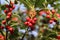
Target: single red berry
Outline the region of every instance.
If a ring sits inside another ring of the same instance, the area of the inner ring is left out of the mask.
[[[7,13],[7,10],[4,10],[4,13]]]
[[[50,11],[47,11],[46,14],[49,15],[50,13]]]
[[[6,16],[6,19],[10,19],[10,16]]]
[[[43,13],[44,15],[46,12],[45,11],[41,11],[40,10],[39,14],[41,17]]]
[[[11,11],[14,9],[10,8],[8,9]]]
[[[49,23],[52,24],[53,22],[53,20],[50,20]]]
[[[36,18],[32,19],[35,21],[38,19]]]
[[[27,17],[26,20],[29,21],[30,19],[31,18]]]
[[[6,20],[4,20],[3,19],[2,24],[6,24]]]
[[[5,37],[4,36],[0,34],[0,40],[5,40]]]
[[[52,13],[53,14],[56,12],[53,8]]]
[[[50,15],[47,15],[46,18],[50,18]]]
[[[32,21],[32,19],[29,19],[31,20],[27,21],[31,23]]]
[[[33,26],[32,23],[29,23],[28,25],[29,27]]]
[[[28,22],[23,23],[26,25],[28,25]]]
[[[11,16],[12,13],[10,11],[8,14],[7,12],[7,16]]]
[[[13,28],[11,27],[7,30],[12,31],[13,31]]]
[[[57,20],[54,18],[50,19],[53,20]]]
[[[15,9],[15,8],[14,4],[12,8]]]
[[[14,30],[11,26],[8,30],[9,30],[12,35],[14,31]]]
[[[33,19],[31,23],[34,24],[35,24],[35,21]]]
[[[60,35],[59,36],[58,34],[57,39],[60,39]]]

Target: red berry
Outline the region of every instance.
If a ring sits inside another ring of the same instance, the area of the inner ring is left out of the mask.
[[[7,16],[6,19],[10,19],[10,16]]]
[[[0,26],[0,29],[4,29],[4,27],[2,26]]]
[[[38,19],[36,18],[32,19],[35,21]]]
[[[31,23],[34,24],[35,24],[35,21],[33,19]]]
[[[28,22],[23,23],[26,25],[28,25]]]
[[[4,20],[3,19],[2,24],[6,24],[6,20]]]
[[[10,8],[8,9],[11,11],[14,9]]]
[[[5,40],[4,36],[0,34],[0,40]]]
[[[47,11],[46,14],[49,15],[50,13],[50,11]]]
[[[7,30],[12,31],[13,31],[13,28],[11,27]]]
[[[12,13],[10,11],[7,15],[7,16],[11,16]]]
[[[60,39],[60,35],[59,36],[58,34],[57,39]]]
[[[15,8],[14,4],[12,8],[15,9]]]
[[[32,22],[32,19],[31,19],[27,22]]]
[[[4,10],[4,13],[7,13],[7,10]]]
[[[53,14],[56,12],[53,8],[52,13]]]
[[[53,22],[53,20],[50,20],[49,23],[52,24]]]
[[[30,22],[28,25],[29,27],[33,26]]]
[[[47,15],[46,18],[50,18],[50,15]]]
[[[53,20],[57,20],[54,18],[50,19]]]
[[[26,20],[29,21],[30,19],[31,18],[27,17]]]
[[[12,35],[14,30],[12,27],[11,27],[7,30],[9,30]]]
[[[39,15],[42,16],[42,14],[47,13],[45,11],[41,11],[40,10]]]

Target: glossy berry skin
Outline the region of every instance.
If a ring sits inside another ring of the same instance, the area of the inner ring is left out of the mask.
[[[32,21],[32,19],[29,19],[31,20],[27,21],[31,23]]]
[[[53,8],[52,10],[52,14],[54,14],[56,12]]]
[[[10,16],[6,16],[6,19],[10,19]]]
[[[38,19],[36,18],[32,19],[35,21]]]
[[[28,28],[29,26],[31,30],[34,30],[35,27],[34,26],[36,22],[37,18],[34,18],[32,19],[28,17],[27,16],[26,21],[24,24],[28,26]]]
[[[7,15],[7,16],[11,16],[12,13],[10,11]]]
[[[29,27],[33,26],[32,23],[28,23],[28,26],[31,26]]]
[[[50,15],[47,15],[46,18],[50,18]]]
[[[30,19],[31,18],[27,17],[26,20],[29,21]]]
[[[26,25],[28,25],[28,22],[23,23]]]
[[[49,15],[50,13],[50,11],[47,11],[46,14]]]
[[[15,9],[15,8],[14,4],[12,8]]]
[[[4,36],[0,34],[0,40],[5,40]]]
[[[30,22],[33,24],[37,23],[33,20]]]
[[[14,30],[11,26],[8,30],[9,30],[12,35],[14,31]]]
[[[56,37],[58,38],[56,39],[60,39],[60,35]]]
[[[50,20],[49,23],[51,24],[55,21],[52,20]]]
[[[6,20],[4,20],[3,19],[2,24],[6,24]]]
[[[7,10],[4,10],[4,13],[7,13]]]
[[[14,29],[10,26],[8,24],[6,27],[8,31],[9,29],[10,33],[13,33]]]
[[[11,27],[7,30],[12,31],[13,31],[13,28]]]
[[[14,9],[10,8],[8,9],[11,11]]]
[[[55,21],[57,19],[54,18],[50,19]]]

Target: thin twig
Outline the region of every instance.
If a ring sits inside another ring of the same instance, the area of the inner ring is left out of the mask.
[[[28,30],[28,29],[27,27],[25,34],[23,35],[21,40],[23,40]]]

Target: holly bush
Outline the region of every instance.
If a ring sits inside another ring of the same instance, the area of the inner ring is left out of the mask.
[[[8,0],[10,1],[6,0],[5,1],[6,3],[5,4],[1,4],[1,0],[0,3],[0,40],[60,40],[60,0]]]

